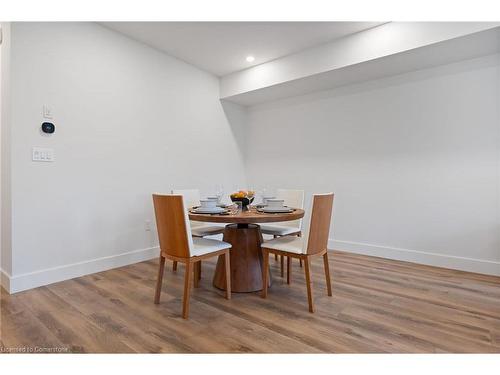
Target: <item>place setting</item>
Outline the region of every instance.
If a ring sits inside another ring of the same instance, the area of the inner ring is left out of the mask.
[[[198,198],[199,205],[192,205],[188,211],[190,215],[190,220],[206,220],[210,217],[210,221],[224,223],[232,222],[233,217],[240,226],[244,224],[255,222],[258,216],[260,222],[268,222],[275,221],[279,216],[280,220],[291,220],[288,215],[292,216],[301,212],[294,204],[293,208],[282,195],[269,194],[265,190],[256,194],[254,190],[237,190],[228,195],[231,202],[227,204],[223,201],[225,194],[221,191],[202,199]],[[259,203],[254,203],[255,197],[259,197]]]
[[[196,206],[190,209],[190,213],[203,214],[212,214],[210,215],[219,214],[229,214],[228,205],[224,204],[225,203],[220,202],[220,196],[211,196],[204,199],[200,199],[200,206]]]
[[[257,205],[257,211],[263,213],[291,213],[295,211],[295,209],[287,206],[284,204],[285,200],[273,197],[263,197],[263,202]]]

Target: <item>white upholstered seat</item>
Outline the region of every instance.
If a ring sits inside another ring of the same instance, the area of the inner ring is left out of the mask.
[[[231,244],[218,240],[202,238],[193,238],[192,248],[190,248],[190,256],[199,256],[221,250],[226,249],[231,249]]]
[[[297,220],[277,223],[272,225],[261,225],[260,229],[263,234],[271,235],[275,237],[288,236],[292,235],[297,236],[301,236],[302,223],[302,219]],[[277,189],[277,198],[284,200],[284,204],[289,207],[303,209],[304,203],[304,190]],[[284,277],[284,260],[282,255],[280,260],[281,276]],[[279,255],[275,255],[276,261]],[[300,260],[300,264],[302,267],[302,260]]]
[[[286,236],[288,235],[300,233],[300,228],[290,227],[292,226],[272,225],[262,225],[260,226],[262,234],[268,234],[278,236]]]
[[[224,232],[224,225],[211,225],[200,222],[190,221],[191,231],[193,236],[198,237],[202,237],[221,234]],[[195,189],[185,189],[183,190],[172,190],[172,194],[182,195],[184,200],[185,208],[188,209],[200,205],[200,195],[199,190]]]
[[[302,219],[286,222],[281,222],[274,225],[261,225],[261,233],[276,236],[284,236],[294,234],[300,234],[302,225]],[[300,190],[278,189],[276,195],[278,199],[283,199],[285,205],[294,208],[298,208],[303,209],[304,203],[304,191]]]
[[[263,246],[269,249],[271,249],[293,253],[298,254],[302,254],[305,252],[304,247],[304,241],[303,237],[283,236],[285,237],[280,237],[264,242]]]
[[[207,236],[220,234],[224,232],[224,227],[215,225],[193,225],[194,223],[195,222],[191,221],[191,231],[193,236],[196,237],[203,237]]]

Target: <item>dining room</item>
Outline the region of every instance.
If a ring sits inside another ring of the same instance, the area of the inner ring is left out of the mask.
[[[339,22],[2,22],[1,27],[1,302],[0,349],[7,353],[500,353],[500,22],[409,22],[380,20]]]

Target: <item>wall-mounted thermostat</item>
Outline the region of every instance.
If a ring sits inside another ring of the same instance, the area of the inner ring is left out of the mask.
[[[41,128],[42,132],[47,134],[51,134],[55,132],[55,126],[53,123],[47,122],[43,122]]]

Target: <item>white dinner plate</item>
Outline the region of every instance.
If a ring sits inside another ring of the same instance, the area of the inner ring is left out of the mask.
[[[221,213],[226,211],[225,209],[220,207],[210,208],[202,208],[200,207],[191,211],[194,213],[210,214],[215,213]]]
[[[292,208],[285,207],[273,208],[269,207],[265,207],[259,210],[260,211],[267,213],[290,213],[294,211]]]

